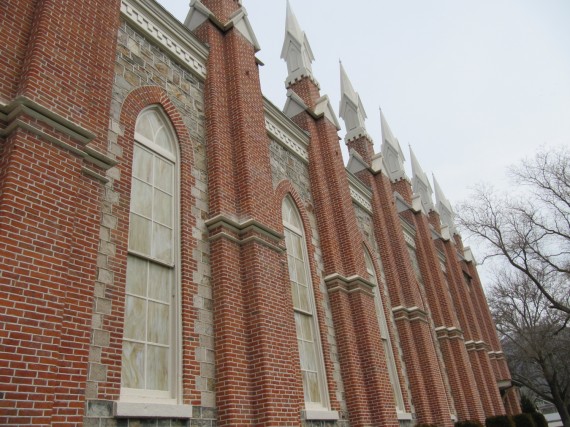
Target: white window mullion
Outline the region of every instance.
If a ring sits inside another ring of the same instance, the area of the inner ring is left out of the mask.
[[[288,268],[290,279],[299,354],[306,408],[312,410],[322,410],[327,411],[329,407],[328,394],[325,376],[324,363],[320,339],[314,299],[303,226],[296,208],[288,197],[283,200],[282,210],[285,229],[285,240],[287,251]]]
[[[177,150],[173,136],[157,108],[150,108],[142,112],[137,121],[133,154],[131,204],[129,239],[129,252],[127,262],[127,276],[125,330],[123,342],[123,358],[121,400],[127,402],[149,399],[164,403],[177,402],[177,378],[179,378],[175,345],[180,323],[177,318],[177,271],[175,210],[178,206],[176,186],[176,167]],[[128,310],[136,311],[139,304],[144,304],[143,311],[134,313],[135,317],[129,315]]]

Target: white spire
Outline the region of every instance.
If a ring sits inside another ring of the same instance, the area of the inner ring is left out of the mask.
[[[456,234],[455,222],[454,221],[455,214],[452,208],[450,203],[444,194],[434,175],[432,175],[434,184],[437,207],[437,209],[440,215],[440,220],[443,225],[449,227],[450,234]]]
[[[407,179],[407,178],[404,168],[404,162],[405,158],[402,151],[398,140],[394,137],[381,109],[380,111],[382,134],[382,141],[381,150],[387,169],[388,175],[392,181],[396,181],[400,179]]]
[[[286,32],[281,57],[286,61],[288,70],[288,76],[286,80],[286,87],[303,77],[308,77],[318,84],[314,78],[312,72],[312,68],[311,64],[315,59],[306,35],[302,30],[293,12],[289,1],[287,1]]]
[[[365,127],[365,120],[367,116],[358,94],[354,89],[341,62],[340,62],[341,86],[340,116],[345,122],[347,133],[345,139],[347,142],[353,139],[363,136],[370,138]]]
[[[410,153],[412,166],[412,187],[415,194],[419,195],[421,199],[422,211],[427,214],[432,210],[434,210],[433,197],[433,190],[425,173],[421,167],[410,145],[409,149]]]

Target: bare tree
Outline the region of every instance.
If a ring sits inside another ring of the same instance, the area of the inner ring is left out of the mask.
[[[479,187],[471,200],[460,205],[458,211],[459,224],[473,236],[483,242],[486,253],[484,259],[498,257],[512,268],[525,276],[542,294],[549,301],[550,307],[566,314],[562,325],[567,325],[570,320],[570,152],[566,147],[552,150],[542,150],[533,158],[524,160],[510,171],[513,183],[511,194],[499,195],[488,187]],[[554,295],[551,289],[562,290]]]
[[[561,327],[565,322],[566,315],[563,311],[550,309],[550,302],[527,275],[517,270],[502,270],[497,272],[489,297],[489,302],[497,327],[514,381],[526,387],[539,397],[554,404],[560,414],[564,427],[570,427],[570,330],[568,326]],[[560,297],[560,289],[552,289],[546,285],[546,289],[554,299]],[[544,284],[544,279],[539,276]]]

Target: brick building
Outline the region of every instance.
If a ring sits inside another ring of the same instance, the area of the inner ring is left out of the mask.
[[[340,151],[336,113],[311,72],[312,50],[292,11],[288,8],[283,56],[288,66],[286,106],[282,111],[262,96],[259,81],[256,39],[240,0],[194,0],[184,25],[152,0],[5,0],[0,7],[0,193],[0,425],[34,425],[137,426],[411,426],[417,422],[449,427],[456,421],[518,411],[518,404],[472,257],[454,228],[452,208],[435,181],[435,205],[431,185],[412,152],[413,177],[406,177],[400,145],[382,116],[382,151],[375,154],[360,100],[341,67],[342,97],[339,115],[346,123],[350,160],[345,167]]]

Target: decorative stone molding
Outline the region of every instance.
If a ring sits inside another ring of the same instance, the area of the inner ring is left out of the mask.
[[[503,351],[489,351],[488,353],[490,358],[499,360],[500,359],[505,359]]]
[[[188,29],[149,0],[121,0],[121,10],[122,16],[126,19],[146,36],[185,66],[194,74],[204,80],[206,76],[206,61],[208,54],[207,49],[195,38],[188,31]]]
[[[355,203],[365,210],[370,214],[372,214],[372,195],[370,191],[362,185],[354,175],[347,171],[349,186],[350,193],[353,201]]]
[[[93,133],[34,101],[24,96],[19,96],[8,104],[0,103],[0,122],[5,125],[0,131],[0,137],[5,138],[20,128],[32,133],[53,144],[78,156],[83,158],[86,162],[104,170],[108,170],[117,164],[115,160],[95,150],[87,145],[97,136]],[[79,146],[73,146],[29,123],[29,118],[50,127],[76,141]],[[107,178],[87,167],[83,167],[82,171],[87,175],[106,184]]]
[[[410,307],[399,306],[392,308],[393,316],[396,321],[402,320],[415,321],[422,321],[429,324],[428,317],[426,311],[416,306]]]
[[[481,341],[476,341],[470,340],[465,342],[465,345],[468,351],[479,351],[483,350],[484,351],[488,351],[488,346],[485,342]]]
[[[295,154],[307,164],[309,160],[308,149],[309,138],[307,134],[299,128],[272,104],[265,99],[265,121],[266,129],[270,137]]]
[[[373,288],[377,286],[376,285],[365,279],[360,276],[356,275],[349,277],[345,277],[337,273],[334,273],[324,278],[329,294],[335,292],[343,292],[347,293],[362,292],[374,298]]]
[[[164,404],[151,403],[115,402],[114,405],[114,415],[120,418],[124,417],[141,418],[164,418],[191,419],[193,416],[193,407],[190,405]]]
[[[257,53],[260,49],[260,47],[251,25],[246,11],[238,1],[240,8],[230,17],[230,21],[226,23],[220,22],[212,12],[199,0],[192,0],[190,4],[190,10],[184,24],[190,31],[193,31],[206,21],[209,20],[224,33],[235,27],[237,31],[241,33],[252,45]]]
[[[448,327],[442,326],[435,329],[436,333],[438,339],[452,339],[457,338],[462,339],[463,337],[463,331],[460,329],[456,327]]]
[[[317,100],[314,112],[318,117],[322,115],[330,121],[335,126],[337,130],[341,129],[340,125],[336,116],[336,114],[330,102],[328,95],[324,95]]]
[[[205,222],[205,224],[211,233],[210,241],[216,240],[220,238],[224,238],[234,242],[240,245],[244,245],[251,242],[255,242],[263,245],[277,252],[284,252],[285,248],[282,245],[284,235],[267,227],[256,220],[251,219],[243,222],[239,222],[223,215],[219,215]]]

